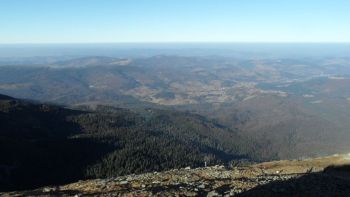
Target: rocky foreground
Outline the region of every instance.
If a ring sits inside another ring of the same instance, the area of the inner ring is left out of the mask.
[[[106,179],[99,179],[82,181],[62,186],[51,186],[29,191],[3,193],[2,196],[350,196],[350,154],[348,155],[337,155],[313,159],[301,160],[287,160],[262,163],[244,167],[236,167],[232,169],[227,169],[222,166],[215,166],[203,168],[191,169],[190,167],[182,169],[178,169],[162,172],[156,172],[137,175],[131,175]]]

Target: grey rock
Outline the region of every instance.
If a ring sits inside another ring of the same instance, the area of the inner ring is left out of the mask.
[[[197,187],[203,189],[206,187],[204,184],[203,184],[202,184]]]
[[[42,191],[45,192],[51,192],[52,191],[51,188],[45,187],[45,189],[44,187]]]
[[[212,191],[207,194],[207,197],[212,197],[219,196],[219,192],[218,194],[215,190]]]
[[[125,181],[121,181],[120,184],[124,185],[129,183],[128,182],[126,179]]]

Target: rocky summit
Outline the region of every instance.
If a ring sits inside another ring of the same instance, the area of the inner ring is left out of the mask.
[[[348,155],[336,155],[311,159],[295,160],[288,160],[260,163],[247,166],[233,167],[229,169],[223,166],[214,166],[192,169],[189,167],[161,172],[154,172],[136,175],[135,174],[113,178],[103,179],[86,180],[60,186],[49,186],[29,191],[19,191],[4,193],[1,196],[350,196],[350,154]]]

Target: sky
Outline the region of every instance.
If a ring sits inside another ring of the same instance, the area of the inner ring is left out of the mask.
[[[98,43],[161,42],[350,42],[350,0],[344,0],[0,0],[0,44],[27,43]]]

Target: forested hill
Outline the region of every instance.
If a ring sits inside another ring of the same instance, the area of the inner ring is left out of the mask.
[[[14,98],[4,95],[1,95],[0,93],[0,100],[9,100]]]
[[[74,110],[52,105],[34,103],[0,95],[0,191],[24,189],[53,184],[65,183],[87,178],[109,177],[133,173],[138,173],[190,166],[194,167],[203,166],[206,161],[208,165],[223,163],[233,160],[248,158],[242,155],[258,155],[248,144],[254,144],[243,140],[233,131],[223,127],[198,115],[183,112],[149,109],[132,110],[99,106],[93,110],[86,109]]]

